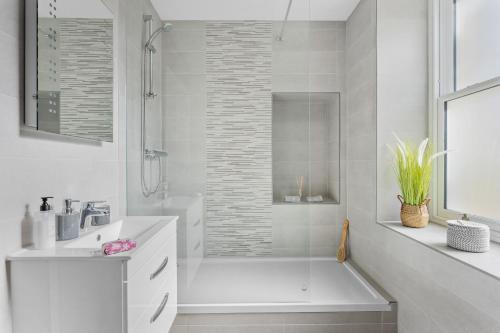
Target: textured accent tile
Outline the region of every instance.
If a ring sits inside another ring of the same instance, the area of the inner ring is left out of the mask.
[[[60,51],[60,81],[61,97],[60,130],[62,134],[87,138],[102,141],[113,141],[113,21],[101,19],[58,19],[59,23]]]
[[[243,21],[243,22],[210,22],[206,24],[207,100],[206,136],[207,166],[207,255],[212,256],[223,255],[246,256],[272,255],[272,158],[271,154],[272,104],[271,94],[272,80],[272,22]]]

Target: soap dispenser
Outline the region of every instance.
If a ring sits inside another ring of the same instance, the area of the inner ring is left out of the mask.
[[[42,197],[42,203],[40,207],[40,210],[36,216],[34,226],[36,231],[35,234],[34,245],[35,249],[47,249],[55,247],[55,219],[54,212],[51,206],[48,202],[48,199],[52,199],[54,197]]]
[[[56,214],[56,227],[57,241],[64,241],[74,239],[79,237],[80,223],[80,211],[74,211],[71,204],[80,200],[64,199],[64,207],[62,212]]]

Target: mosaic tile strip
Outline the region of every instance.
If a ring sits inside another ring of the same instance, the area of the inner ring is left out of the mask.
[[[60,74],[61,104],[60,127],[61,134],[80,137],[102,141],[113,141],[113,21],[105,19],[58,19],[59,23]]]
[[[207,48],[206,52],[207,84],[207,123],[206,127],[207,175],[206,201],[207,215],[207,256],[259,256],[272,255],[272,114],[272,22],[250,21],[228,22],[207,22],[206,29]]]

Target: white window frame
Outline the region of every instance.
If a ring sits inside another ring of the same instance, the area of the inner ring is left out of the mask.
[[[430,140],[439,152],[444,150],[444,129],[445,105],[449,101],[495,87],[500,85],[500,77],[483,82],[455,91],[455,71],[454,64],[448,59],[453,59],[454,53],[454,0],[428,0],[429,16],[429,115],[429,126]],[[431,195],[434,199],[430,208],[431,218],[433,222],[445,225],[447,219],[458,219],[466,213],[472,220],[487,224],[490,228],[492,241],[500,242],[500,221],[493,220],[463,212],[445,209],[445,159],[440,157],[436,163],[437,167],[433,175],[431,190]]]

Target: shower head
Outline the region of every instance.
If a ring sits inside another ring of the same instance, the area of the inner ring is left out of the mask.
[[[156,51],[152,44],[154,40],[158,37],[160,33],[164,32],[168,32],[172,28],[172,24],[170,23],[164,23],[161,27],[157,29],[153,32],[148,40],[145,45],[146,48],[153,52],[155,52]]]
[[[167,32],[171,30],[172,28],[172,24],[167,22],[163,24],[162,29],[165,32]]]

